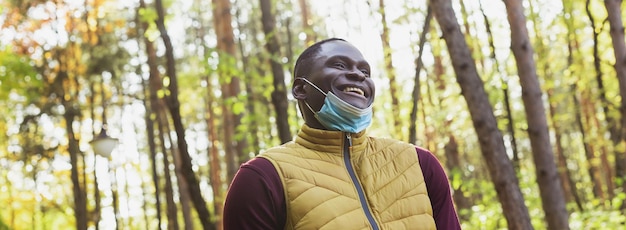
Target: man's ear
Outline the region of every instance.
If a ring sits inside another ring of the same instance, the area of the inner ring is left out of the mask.
[[[292,90],[292,94],[295,99],[302,100],[306,99],[306,92],[304,88],[306,86],[306,82],[300,78],[296,78],[293,83]]]

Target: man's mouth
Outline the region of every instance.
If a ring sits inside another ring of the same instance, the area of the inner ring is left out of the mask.
[[[358,94],[362,96],[364,96],[365,95],[363,90],[359,88],[353,87],[346,87],[343,91],[343,92],[354,93]]]

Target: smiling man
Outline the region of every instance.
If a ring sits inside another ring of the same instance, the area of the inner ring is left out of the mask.
[[[370,76],[370,66],[359,50],[343,39],[332,38],[318,42],[305,50],[296,61],[292,95],[296,98],[305,122],[293,141],[267,150],[241,166],[230,186],[225,202],[223,217],[224,229],[394,229],[461,229],[452,201],[448,180],[438,160],[428,150],[395,140],[367,136],[365,130],[372,120],[372,105],[375,95],[375,86]]]

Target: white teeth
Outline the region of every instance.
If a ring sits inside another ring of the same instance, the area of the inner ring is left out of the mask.
[[[363,96],[364,96],[364,94],[363,90],[360,89],[355,87],[348,87],[343,90],[345,92],[351,92],[359,94]]]

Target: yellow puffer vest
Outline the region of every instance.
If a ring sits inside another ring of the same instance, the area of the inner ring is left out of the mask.
[[[363,132],[349,136],[342,132],[313,129],[305,125],[298,134],[296,140],[268,150],[258,156],[268,159],[275,167],[282,181],[284,187],[287,210],[285,229],[388,229],[392,230],[407,229],[436,229],[431,206],[415,146],[390,139],[378,139],[365,136]],[[344,153],[346,149],[350,153]]]

